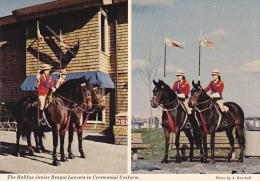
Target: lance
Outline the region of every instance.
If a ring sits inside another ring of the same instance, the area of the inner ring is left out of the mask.
[[[165,48],[164,61],[164,81],[165,83],[165,79],[166,65],[166,41],[165,43]]]
[[[62,48],[62,30],[60,30],[60,71],[61,73],[62,61],[62,52],[61,54]]]
[[[39,102],[40,101],[39,98],[39,82],[37,82],[38,86],[37,90],[38,106],[37,113],[38,119],[36,120],[39,120],[40,113],[39,108],[40,110],[39,105],[40,105]],[[40,44],[39,39],[37,42],[37,75],[39,72],[39,42]],[[37,21],[37,32],[39,29],[39,21]],[[39,37],[36,38],[38,39],[39,38]],[[36,35],[38,36],[38,34]]]
[[[201,47],[201,31],[200,29],[200,34],[199,47],[199,68],[198,81],[200,81],[200,61]]]

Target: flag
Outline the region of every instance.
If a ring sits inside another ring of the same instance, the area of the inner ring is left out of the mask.
[[[182,49],[184,48],[179,45],[182,45],[186,42],[180,43],[176,41],[171,40],[166,37],[165,38],[165,45],[172,47],[178,47]]]
[[[44,38],[49,39],[49,37],[44,37],[40,34],[39,23],[37,20],[37,40],[39,43],[43,43],[44,42]]]
[[[201,38],[200,43],[200,45],[206,46],[212,49],[214,49],[221,50],[217,48],[216,48],[214,44],[208,40],[207,40],[203,38]]]

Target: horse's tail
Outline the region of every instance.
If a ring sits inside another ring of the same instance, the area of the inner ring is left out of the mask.
[[[26,140],[26,134],[29,130],[30,129],[28,124],[25,123],[26,118],[25,117],[25,107],[29,105],[27,104],[34,102],[32,101],[36,100],[36,97],[32,96],[28,96],[21,98],[18,102],[16,108],[16,115],[17,129],[17,133],[20,133],[22,135],[22,139],[25,140]]]

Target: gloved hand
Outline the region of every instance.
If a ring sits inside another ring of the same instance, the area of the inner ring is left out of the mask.
[[[36,78],[39,82],[40,78],[40,73],[38,72],[37,76],[36,74]]]
[[[56,88],[54,86],[52,89],[53,94],[56,90]]]

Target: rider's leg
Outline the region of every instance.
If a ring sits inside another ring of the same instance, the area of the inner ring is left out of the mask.
[[[192,111],[190,107],[189,109],[188,102],[189,99],[185,99],[185,102],[183,102],[186,108],[188,114],[188,118],[189,120],[186,125],[186,127],[192,128],[191,127],[191,125],[190,124],[193,118]]]
[[[223,126],[225,126],[225,128],[228,124],[227,120],[228,122],[228,116],[224,106],[224,101],[222,100],[217,100],[217,103],[220,107],[222,113],[223,119],[222,127]]]
[[[44,121],[43,114],[43,108],[44,110],[46,96],[39,96],[40,109],[39,110],[39,119],[37,125],[39,126],[43,125]]]

